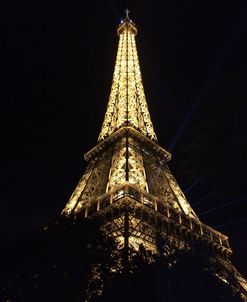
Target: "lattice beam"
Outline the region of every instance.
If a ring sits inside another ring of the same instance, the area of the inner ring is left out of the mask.
[[[132,20],[126,19],[122,25],[118,28],[119,42],[111,90],[108,104],[102,128],[98,139],[99,141],[103,140],[125,124],[133,127],[138,130],[143,134],[153,140],[157,140],[151,120],[147,104],[143,86],[135,39],[135,35],[137,34],[137,30]]]

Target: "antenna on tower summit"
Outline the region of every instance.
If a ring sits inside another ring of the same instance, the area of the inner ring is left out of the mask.
[[[126,15],[125,18],[128,19],[129,19],[129,14],[130,12],[128,8],[127,7],[125,11],[124,11]]]

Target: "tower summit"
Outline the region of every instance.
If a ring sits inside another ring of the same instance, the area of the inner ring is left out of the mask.
[[[96,146],[86,153],[84,157],[88,164],[84,173],[62,213],[66,216],[73,215],[86,217],[90,219],[99,219],[102,223],[102,229],[117,240],[120,248],[138,250],[141,246],[153,253],[157,253],[157,237],[162,238],[167,250],[171,252],[177,249],[191,249],[200,243],[207,252],[211,254],[214,261],[218,261],[222,268],[216,275],[225,282],[229,282],[226,275],[234,275],[237,283],[233,286],[245,291],[246,282],[231,263],[230,258],[232,251],[229,245],[227,236],[202,223],[190,205],[168,167],[168,163],[171,158],[171,154],[159,146],[150,115],[144,91],[135,38],[137,34],[137,26],[129,19],[129,10],[125,10],[126,16],[117,29],[119,41],[110,95],[103,123]]]
[[[126,18],[119,26],[117,30],[119,37],[119,41],[117,55],[114,72],[110,96],[104,120],[99,137],[100,142],[122,126],[130,126],[136,129],[146,136],[153,140],[157,140],[149,112],[144,91],[141,74],[136,45],[135,37],[137,34],[137,30],[136,25],[128,18],[129,10],[126,8]]]

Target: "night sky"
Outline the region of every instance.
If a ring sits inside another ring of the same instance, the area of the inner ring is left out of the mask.
[[[137,44],[145,91],[153,123],[161,146],[172,151],[173,157],[170,166],[192,206],[206,196],[214,195],[213,202],[208,198],[193,208],[199,214],[218,206],[223,208],[202,217],[202,221],[212,226],[227,225],[218,229],[228,235],[235,254],[234,261],[243,273],[247,272],[246,256],[247,242],[245,231],[247,227],[246,162],[247,106],[247,5],[246,1],[106,1],[32,1],[28,2],[14,0],[5,4],[1,18],[3,34],[2,41],[1,122],[1,210],[0,224],[3,241],[7,244],[28,230],[50,222],[60,213],[73,191],[86,166],[82,155],[96,144],[106,108],[111,85],[118,40],[116,29],[127,6],[131,12],[130,17],[138,26]],[[186,147],[194,144],[193,134],[200,128],[202,119],[208,123],[203,137],[209,137],[209,145],[212,130],[215,142],[220,141],[221,147],[215,145],[216,153],[212,152],[213,145],[205,153],[205,140],[187,152]],[[210,154],[203,158],[204,168],[222,162],[223,169],[216,167],[218,179],[224,180],[228,174],[234,179],[229,186],[227,181],[219,186],[213,181],[208,181],[211,172],[204,172],[199,153]],[[190,172],[182,168],[194,161],[194,165],[201,167]],[[221,108],[222,102],[226,111],[219,110],[218,124],[216,108]],[[229,196],[231,190],[236,196]]]

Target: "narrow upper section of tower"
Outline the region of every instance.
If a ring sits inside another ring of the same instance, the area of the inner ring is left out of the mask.
[[[110,96],[104,120],[98,140],[101,141],[123,126],[130,126],[136,129],[146,136],[153,140],[157,140],[157,139],[149,113],[143,86],[137,51],[136,46],[135,37],[137,34],[137,29],[135,24],[129,19],[129,11],[126,9],[126,17],[120,24],[118,27],[117,32],[119,36],[119,41],[117,55],[114,72]]]

